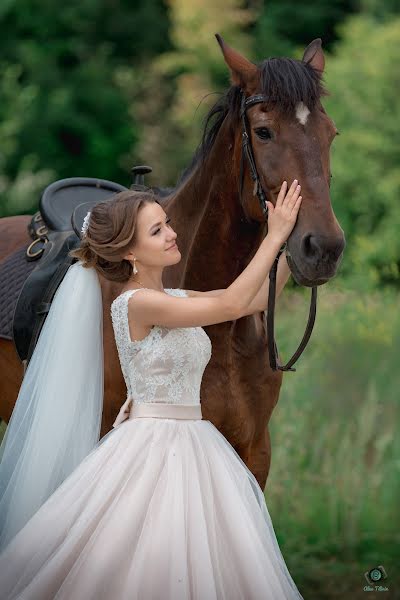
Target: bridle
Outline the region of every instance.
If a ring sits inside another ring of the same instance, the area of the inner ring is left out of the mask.
[[[312,287],[309,315],[304,335],[297,349],[285,366],[278,363],[278,349],[275,341],[274,328],[274,319],[276,295],[276,277],[279,258],[286,247],[286,242],[279,251],[275,259],[269,274],[270,279],[267,312],[267,323],[268,345],[270,365],[273,371],[279,370],[284,371],[296,371],[293,366],[304,350],[310,338],[315,321],[316,312],[317,290],[316,286]],[[256,165],[249,135],[246,110],[257,103],[267,102],[268,98],[262,94],[258,94],[247,97],[241,89],[240,112],[240,116],[242,123],[242,140],[239,181],[239,199],[242,204],[242,196],[244,176],[244,159],[246,158],[250,168],[250,173],[251,177],[254,182],[254,189],[257,194],[266,223],[268,218],[268,207],[265,193],[261,184]]]

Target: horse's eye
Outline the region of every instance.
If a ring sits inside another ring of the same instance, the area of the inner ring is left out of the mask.
[[[260,127],[260,128],[255,129],[255,131],[258,137],[262,140],[267,140],[272,138],[272,133],[268,128],[264,127]]]

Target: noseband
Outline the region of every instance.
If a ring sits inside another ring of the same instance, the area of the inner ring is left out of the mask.
[[[274,329],[274,325],[276,294],[276,277],[279,258],[286,247],[286,242],[279,251],[275,259],[269,274],[270,281],[269,286],[267,317],[267,323],[268,345],[270,365],[273,371],[279,370],[284,371],[296,371],[293,366],[303,352],[310,338],[315,321],[316,312],[317,290],[316,286],[312,287],[309,315],[305,332],[298,348],[285,366],[278,363],[278,350],[275,340]],[[242,123],[242,142],[240,166],[239,187],[239,194],[240,202],[242,202],[242,196],[244,176],[244,160],[246,156],[250,168],[250,172],[254,185],[254,189],[253,194],[257,193],[265,221],[267,224],[268,214],[268,207],[265,193],[262,187],[257,170],[248,129],[246,110],[255,104],[265,102],[268,100],[267,96],[260,94],[254,95],[246,98],[244,92],[241,90],[240,116]]]

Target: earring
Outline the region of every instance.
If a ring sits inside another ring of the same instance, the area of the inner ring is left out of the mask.
[[[136,259],[134,257],[133,268],[133,273],[135,276],[138,272],[138,268],[137,270],[135,263]]]

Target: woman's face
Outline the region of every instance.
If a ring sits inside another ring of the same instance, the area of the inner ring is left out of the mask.
[[[170,225],[170,220],[162,207],[156,202],[143,204],[139,210],[137,218],[137,232],[136,243],[128,255],[124,256],[133,263],[133,258],[144,266],[155,267],[162,267],[178,263],[181,259],[181,255],[176,242],[177,235]]]

